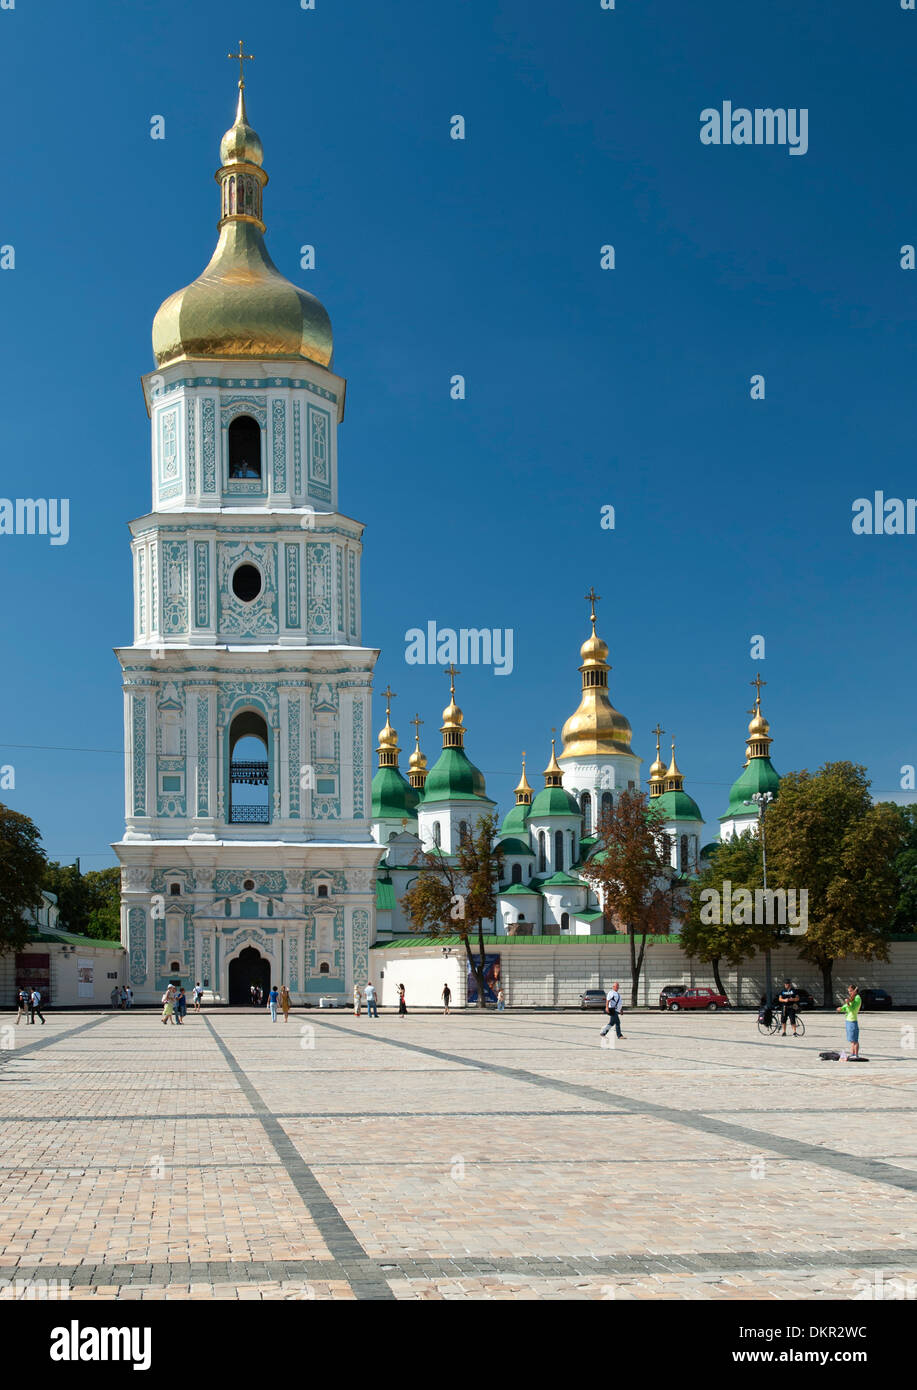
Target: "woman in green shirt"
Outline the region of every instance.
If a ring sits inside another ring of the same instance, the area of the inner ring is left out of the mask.
[[[847,990],[847,1000],[838,1007],[837,1012],[844,1012],[846,1019],[846,1034],[847,1040],[851,1045],[851,1055],[857,1058],[859,1054],[859,1036],[858,1015],[862,1001],[855,985],[851,984]]]

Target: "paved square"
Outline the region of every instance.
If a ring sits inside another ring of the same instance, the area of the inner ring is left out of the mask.
[[[350,1013],[307,1010],[273,1026],[265,1011],[213,1011],[164,1028],[154,1013],[50,1014],[45,1028],[20,1024],[0,1054],[0,1279],[67,1279],[74,1297],[456,1299],[478,1298],[763,1299],[862,1297],[880,1280],[917,1278],[917,1014],[863,1014],[864,1065],[822,1063],[817,1055],[844,1037],[839,1016],[807,1013],[805,1040],[761,1038],[753,1014],[624,1014],[625,1039],[612,1049],[600,1046],[598,1014],[416,1014],[355,1019]]]

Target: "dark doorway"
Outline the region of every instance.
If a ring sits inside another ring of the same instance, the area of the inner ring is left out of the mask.
[[[270,963],[255,947],[247,947],[229,965],[229,1005],[251,1005],[251,984],[260,985],[262,989],[262,1005],[266,1006],[268,993],[271,983],[271,974]]]

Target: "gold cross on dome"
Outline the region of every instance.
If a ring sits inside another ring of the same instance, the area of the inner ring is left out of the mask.
[[[591,620],[594,626],[596,620],[595,611],[595,606],[596,602],[600,601],[601,597],[595,593],[594,586],[590,586],[590,590],[585,596],[585,600],[591,604]]]
[[[462,673],[452,664],[444,669],[446,674],[450,677],[451,692],[454,696],[454,683],[455,677]]]
[[[665,732],[657,720],[657,726],[650,732],[656,736],[657,755],[658,755],[661,737]]]
[[[420,717],[418,712],[413,719],[409,721],[415,728],[415,738],[419,744],[419,729],[424,722]]]
[[[750,682],[751,685],[756,688],[756,704],[760,704],[760,694],[761,688],[765,686],[767,682],[762,680],[759,673],[756,673],[756,679]]]
[[[240,68],[239,88],[244,90],[244,75],[243,64],[245,60],[254,60],[254,55],[244,53],[244,42],[240,39],[238,53],[230,53],[226,56],[232,60],[238,60]]]
[[[381,692],[382,696],[386,698],[390,702],[391,698],[396,698],[396,693],[390,690],[390,686],[387,686],[386,689]]]

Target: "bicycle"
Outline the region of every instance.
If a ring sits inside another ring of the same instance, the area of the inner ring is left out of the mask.
[[[758,1018],[758,1031],[765,1036],[773,1036],[783,1027],[781,1011],[778,1009],[770,1011],[770,1022],[767,1023]],[[801,1014],[796,1012],[796,1036],[801,1037],[805,1035],[805,1024]]]

